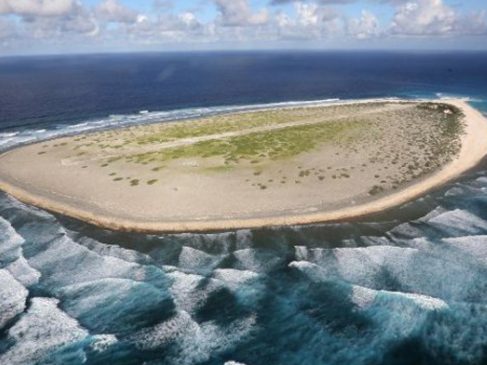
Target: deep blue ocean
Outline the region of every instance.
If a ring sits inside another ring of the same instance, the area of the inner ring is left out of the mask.
[[[354,222],[200,234],[156,235],[131,234],[104,230],[24,204],[0,192],[0,364],[38,364],[257,365],[487,365],[487,162],[457,180],[413,202],[387,212]],[[0,58],[0,150],[56,136],[103,128],[178,119],[274,104],[282,105],[367,98],[430,98],[463,97],[487,115],[487,53],[283,52],[223,52],[120,55],[101,55]]]

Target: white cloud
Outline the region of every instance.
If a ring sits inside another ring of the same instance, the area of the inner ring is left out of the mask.
[[[439,36],[450,35],[449,39],[462,36],[479,36],[479,43],[487,34],[487,10],[466,14],[446,4],[444,0],[362,0],[365,6],[373,1],[383,3],[394,10],[393,17],[379,19],[367,9],[354,18],[347,15],[348,9],[339,5],[353,0],[310,0],[292,1],[294,7],[269,6],[262,8],[252,7],[252,0],[195,0],[195,7],[178,11],[171,0],[153,0],[151,13],[126,7],[124,0],[96,0],[93,5],[88,5],[86,0],[0,0],[0,50],[22,45],[27,51],[33,46],[40,48],[54,44],[60,49],[64,46],[73,48],[82,45],[98,50],[109,49],[142,49],[147,45],[153,47],[170,44],[174,46],[216,44],[234,47],[239,45],[263,47],[296,46],[346,46],[347,42],[356,45],[356,40],[362,40],[366,46],[368,40],[379,37],[390,44],[398,37],[410,37],[412,42],[424,42],[416,39],[419,35],[428,42]],[[202,20],[199,15],[209,3],[216,5],[218,13],[212,18]],[[277,0],[273,2],[269,0],[268,4],[286,3],[290,1]]]
[[[95,18],[87,9],[83,8],[79,1],[71,0],[0,0],[0,14],[8,15],[13,15],[20,18],[16,21],[2,22],[8,26],[7,31],[1,31],[3,39],[9,38],[21,43],[28,43],[34,41],[41,41],[49,43],[60,43],[74,35],[96,35],[98,31],[98,26]]]
[[[99,29],[97,21],[91,14],[79,6],[69,14],[59,17],[27,17],[18,27],[23,39],[28,41],[30,39],[45,41],[49,43],[56,43],[69,42],[71,37],[80,35],[85,36],[93,36],[98,34]]]
[[[123,5],[116,0],[103,0],[96,8],[96,14],[102,19],[109,22],[126,23],[133,23],[137,21],[139,14],[135,11]]]
[[[316,26],[320,21],[319,12],[319,8],[317,4],[308,4],[299,2],[295,4],[298,22],[299,23],[304,26]]]
[[[179,22],[180,21],[186,28],[191,29],[200,28],[201,24],[194,13],[190,12],[185,12],[178,15]]]
[[[215,3],[220,13],[221,19],[221,23],[225,26],[239,26],[262,25],[268,22],[268,11],[264,9],[254,13],[249,4],[248,0],[214,0]]]
[[[349,20],[347,25],[348,33],[353,37],[357,39],[362,40],[373,38],[379,35],[380,32],[379,27],[379,23],[377,17],[372,13],[368,11],[363,10],[360,18],[353,18]]]
[[[399,6],[393,18],[391,29],[392,34],[411,35],[445,35],[453,32],[456,27],[457,17],[454,10],[448,6],[444,4],[442,0],[415,0]]]
[[[277,28],[280,38],[287,40],[297,39],[304,40],[320,40],[329,37],[333,35],[337,36],[343,33],[343,20],[341,16],[331,8],[321,6],[317,4],[309,4],[302,2],[294,2],[296,17],[291,17],[287,14],[283,12],[277,12],[272,20],[271,27]]]
[[[75,0],[0,0],[0,14],[13,14],[23,16],[59,16],[67,14],[74,10],[78,4]]]

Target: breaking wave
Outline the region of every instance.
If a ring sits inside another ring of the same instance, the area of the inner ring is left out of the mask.
[[[0,133],[0,150],[8,149],[20,144],[31,143],[63,136],[98,130],[144,124],[187,119],[232,112],[240,112],[282,107],[293,107],[317,105],[324,105],[339,104],[344,102],[359,101],[361,99],[349,99],[345,100],[337,99],[320,99],[322,100],[304,101],[295,101],[260,104],[206,107],[182,109],[166,111],[143,111],[133,114],[110,115],[109,117],[81,121],[73,124],[56,124],[37,129],[21,127],[17,128],[13,128],[7,132]],[[373,99],[377,101],[385,101],[396,100],[399,98],[393,97],[384,97]]]

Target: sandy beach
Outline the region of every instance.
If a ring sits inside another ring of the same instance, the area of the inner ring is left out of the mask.
[[[233,122],[234,116],[225,116],[208,121],[196,121],[188,130],[183,121],[171,126],[144,126],[48,141],[13,149],[0,156],[0,189],[24,202],[110,229],[127,231],[162,232],[212,231],[269,226],[306,224],[350,219],[382,211],[409,201],[454,179],[477,164],[487,153],[487,121],[480,113],[463,100],[439,100],[435,103],[447,104],[462,111],[464,127],[457,150],[445,151],[444,156],[432,147],[444,138],[438,129],[411,117],[434,112],[418,110],[417,102],[366,103],[314,108],[297,108],[284,112],[277,110],[272,115],[247,113],[239,114],[238,124]],[[247,137],[267,144],[277,143],[277,147],[246,156]],[[232,153],[219,154],[222,147],[231,148]],[[310,140],[299,140],[298,136],[309,135]],[[202,145],[205,156],[199,156]],[[451,110],[445,109],[445,119]]]

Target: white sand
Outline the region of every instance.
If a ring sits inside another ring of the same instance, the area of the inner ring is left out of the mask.
[[[345,220],[383,211],[411,200],[454,179],[466,171],[476,166],[487,153],[487,120],[476,110],[462,100],[440,100],[436,102],[452,104],[461,109],[465,115],[465,133],[462,137],[462,148],[457,158],[437,172],[402,189],[363,203],[347,201],[347,195],[340,196],[342,191],[359,190],[359,186],[347,186],[344,180],[342,190],[326,192],[330,202],[327,209],[320,209],[319,205],[305,204],[320,199],[319,192],[316,188],[297,191],[295,186],[281,189],[279,193],[270,189],[259,199],[249,199],[247,188],[224,189],[225,182],[211,190],[212,179],[203,175],[180,175],[176,184],[170,180],[159,188],[157,195],[150,186],[142,186],[134,190],[119,187],[103,188],[94,175],[75,173],[68,169],[65,176],[55,170],[55,178],[47,168],[38,170],[43,176],[34,177],[29,175],[38,161],[32,161],[32,154],[18,153],[22,148],[8,152],[0,157],[0,189],[27,203],[107,228],[118,230],[153,232],[177,232],[223,230],[269,226],[305,224]],[[333,206],[342,207],[334,210],[328,208]],[[204,187],[198,190],[195,186]]]

